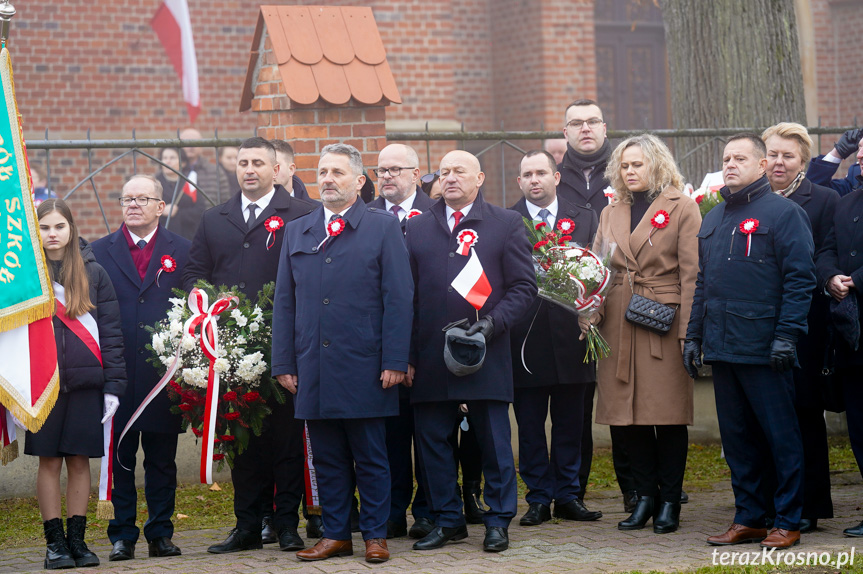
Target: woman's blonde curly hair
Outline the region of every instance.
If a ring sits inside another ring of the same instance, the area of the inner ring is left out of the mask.
[[[658,137],[648,134],[643,134],[626,139],[617,146],[611,155],[605,171],[605,177],[610,184],[614,191],[613,204],[619,203],[632,204],[632,193],[627,189],[620,171],[621,160],[623,152],[630,147],[637,146],[641,148],[648,171],[648,200],[652,201],[661,193],[671,186],[682,191],[684,180],[668,147]]]

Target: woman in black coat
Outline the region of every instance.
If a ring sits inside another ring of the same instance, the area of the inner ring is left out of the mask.
[[[41,203],[37,211],[44,252],[47,259],[57,301],[57,311],[53,320],[56,341],[60,390],[55,405],[41,429],[36,433],[26,432],[25,454],[39,456],[37,493],[47,544],[45,569],[93,566],[100,564],[98,557],[89,550],[84,542],[87,505],[90,492],[90,473],[89,458],[100,458],[104,455],[103,426],[115,414],[126,385],[126,378],[119,307],[113,287],[106,272],[96,261],[88,245],[80,239],[69,207],[61,199],[49,199]],[[68,541],[65,537],[60,517],[61,505],[60,472],[65,459],[68,479],[66,496]],[[90,334],[83,337],[75,332]]]
[[[827,435],[820,384],[820,373],[823,367],[828,326],[829,300],[821,288],[815,287],[807,320],[808,332],[797,341],[797,353],[800,367],[793,370],[795,389],[795,408],[802,436],[804,457],[804,502],[800,527],[800,532],[808,532],[815,529],[818,518],[833,518],[833,510],[830,483]],[[810,161],[812,141],[805,127],[796,123],[783,122],[770,127],[761,134],[767,148],[767,176],[774,192],[784,196],[801,206],[807,214],[811,226],[816,254],[822,249],[828,232],[833,227],[833,216],[840,196],[833,190],[810,182],[805,176],[805,166]],[[772,500],[772,492],[764,499]]]

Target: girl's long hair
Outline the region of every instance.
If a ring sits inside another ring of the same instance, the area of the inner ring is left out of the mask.
[[[89,280],[79,246],[79,234],[70,209],[62,199],[51,198],[42,202],[37,209],[37,215],[39,220],[52,212],[58,212],[67,222],[70,229],[70,237],[61,262],[59,277],[54,277],[54,270],[52,265],[48,266],[51,279],[61,284],[65,288],[66,310],[67,316],[74,318],[81,316],[95,308],[89,297]]]

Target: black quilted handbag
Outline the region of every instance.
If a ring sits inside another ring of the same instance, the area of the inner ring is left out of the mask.
[[[627,261],[627,276],[633,293],[625,314],[625,318],[628,322],[661,335],[668,333],[674,320],[677,308],[656,301],[635,293]]]

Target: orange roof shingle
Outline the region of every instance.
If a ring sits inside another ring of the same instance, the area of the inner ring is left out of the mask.
[[[294,6],[261,6],[240,107],[240,111],[249,110],[254,94],[255,73],[261,37],[266,27],[284,88],[289,99],[299,104],[312,104],[320,100],[337,105],[348,103],[352,98],[361,104],[378,105],[402,102],[395,81],[386,59],[386,52],[370,7]]]

